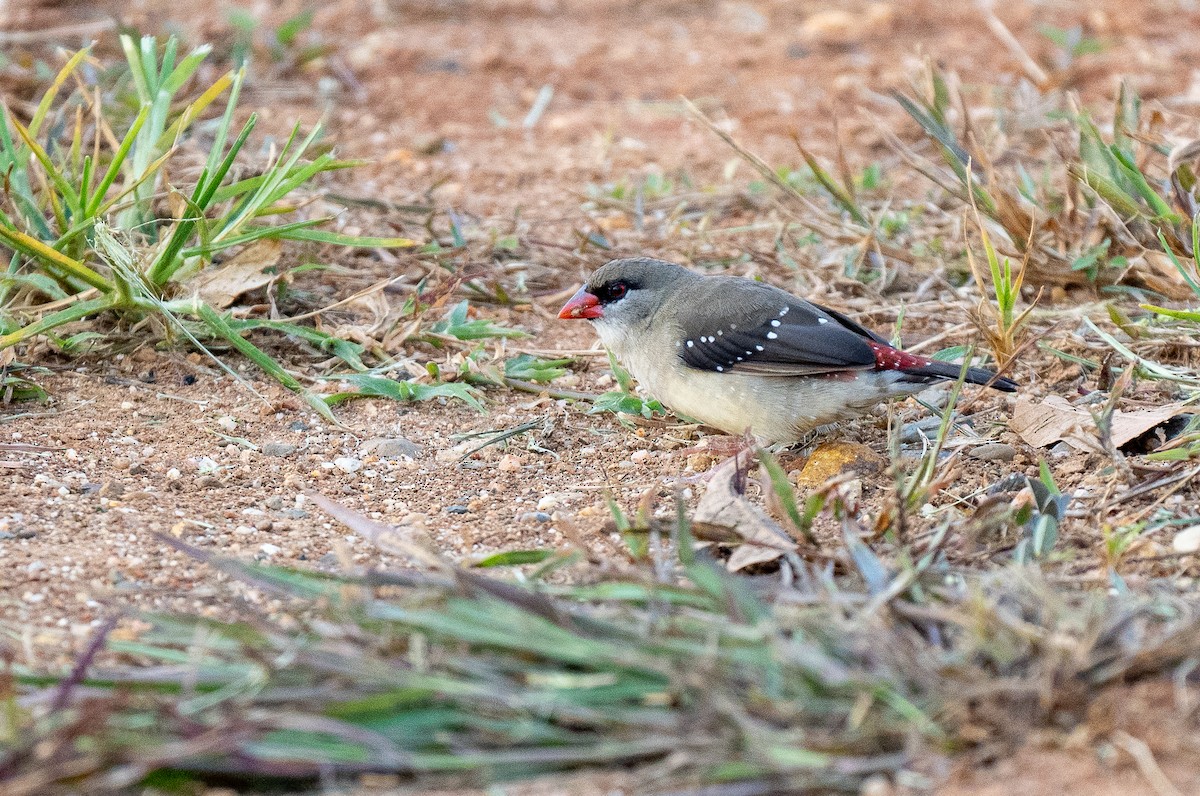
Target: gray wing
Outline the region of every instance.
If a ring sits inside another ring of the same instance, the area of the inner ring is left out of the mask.
[[[887,345],[886,341],[840,314],[765,285],[759,290],[738,285],[728,296],[716,294],[711,297],[714,308],[711,313],[686,313],[691,321],[681,329],[681,336],[676,342],[680,358],[691,367],[703,370],[789,376],[868,368],[875,366],[875,354],[868,341]]]

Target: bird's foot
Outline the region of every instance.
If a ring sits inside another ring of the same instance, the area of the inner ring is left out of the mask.
[[[754,440],[744,435],[710,435],[702,438],[698,444],[683,451],[686,455],[701,454],[708,455],[716,459],[722,460],[754,448],[756,444]]]
[[[739,466],[748,468],[756,451],[762,446],[750,435],[711,435],[705,437],[696,445],[681,451],[687,456],[699,455],[709,457],[712,461],[707,469],[692,476],[687,476],[680,479],[681,483],[700,483],[707,482],[721,465],[729,459],[737,456],[740,460]]]

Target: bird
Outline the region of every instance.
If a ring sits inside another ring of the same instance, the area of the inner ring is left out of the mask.
[[[641,388],[671,410],[731,435],[750,433],[766,444],[794,445],[816,428],[864,414],[880,402],[917,393],[938,382],[958,380],[961,367],[904,351],[843,314],[798,297],[782,289],[745,277],[700,275],[676,263],[641,257],[612,260],[597,269],[560,310],[559,319],[588,319],[603,344],[638,381]],[[1013,393],[1018,383],[983,368],[967,368],[964,381]]]

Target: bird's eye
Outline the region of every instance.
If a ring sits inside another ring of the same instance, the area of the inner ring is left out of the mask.
[[[626,295],[628,288],[627,284],[623,282],[616,282],[607,286],[604,290],[603,299],[607,302],[618,300]]]

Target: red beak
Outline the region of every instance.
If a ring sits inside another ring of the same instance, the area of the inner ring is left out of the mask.
[[[558,317],[562,319],[594,319],[603,317],[603,310],[597,297],[587,291],[586,286],[580,288],[564,306],[560,311]]]

